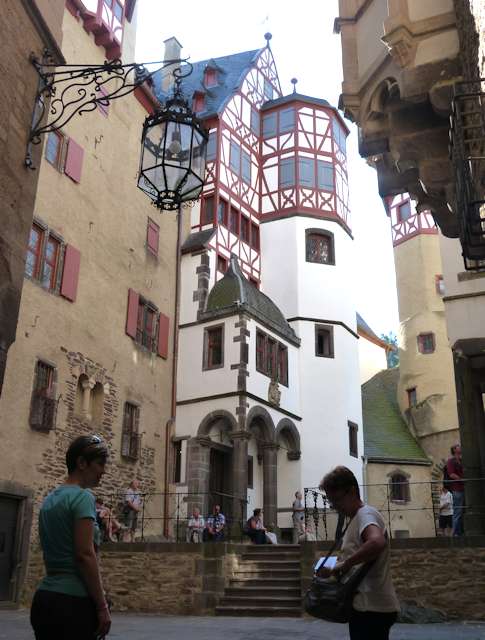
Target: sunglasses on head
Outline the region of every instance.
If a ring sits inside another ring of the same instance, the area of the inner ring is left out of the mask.
[[[89,446],[95,444],[100,444],[104,443],[104,440],[99,436],[95,434],[89,436],[89,441],[88,439],[87,446]]]

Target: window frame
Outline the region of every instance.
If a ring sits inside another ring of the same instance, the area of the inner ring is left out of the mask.
[[[256,351],[256,371],[276,381],[286,387],[289,387],[289,369],[288,365],[289,359],[289,355],[288,346],[282,343],[272,336],[257,327],[256,334],[256,341],[255,345]],[[280,379],[280,373],[282,371],[286,372],[286,379]],[[282,368],[281,359],[282,353],[284,356],[284,363]],[[263,344],[261,349],[261,340]]]
[[[231,205],[229,211],[229,232],[238,237],[239,237],[240,233],[240,219],[241,213],[239,209],[233,205]],[[233,222],[234,218],[236,221],[236,230],[233,230]]]
[[[237,142],[231,139],[230,143],[229,162],[229,169],[234,173],[240,177],[241,171],[241,145]]]
[[[240,175],[242,180],[245,184],[251,185],[251,178],[252,170],[251,155],[245,150],[241,148],[241,171]]]
[[[349,440],[349,455],[352,457],[357,458],[359,457],[358,450],[358,424],[349,420],[347,422],[348,426]]]
[[[228,201],[223,198],[219,197],[217,206],[216,215],[217,224],[228,228],[228,215],[229,205]],[[221,221],[219,213],[222,209],[222,219]]]
[[[329,161],[317,158],[316,185],[317,190],[322,190],[330,192],[335,192],[335,167],[333,163]],[[321,175],[321,169],[328,169],[331,173],[332,177],[331,184],[324,181],[322,172],[322,180],[320,179]]]
[[[249,245],[251,238],[251,223],[248,217],[241,213],[240,218],[240,240],[245,243]]]
[[[417,388],[416,386],[411,388],[406,389],[407,396],[408,400],[408,408],[411,409],[416,407],[418,403],[417,396]]]
[[[255,107],[251,107],[250,122],[250,130],[255,136],[259,137],[261,130],[261,119],[259,111]]]
[[[336,262],[335,257],[335,237],[333,233],[325,229],[315,228],[310,228],[305,230],[305,252],[306,262],[316,264],[330,266],[335,266]],[[327,238],[329,242],[329,257],[327,261],[311,260],[309,254],[309,241],[312,236],[319,236]]]
[[[140,444],[141,440],[140,423],[141,408],[139,404],[130,400],[124,402],[123,411],[120,453],[123,458],[131,460],[138,460],[140,456]],[[127,424],[127,417],[131,417],[130,425]],[[125,446],[128,440],[128,448]],[[130,411],[126,412],[129,407]]]
[[[419,353],[423,355],[428,355],[434,353],[436,350],[436,338],[434,332],[427,332],[418,334],[417,339],[417,344]],[[430,340],[431,344],[430,348],[427,347],[427,341]]]
[[[268,101],[273,100],[274,96],[274,88],[271,82],[266,78],[264,78],[263,85],[263,95]]]
[[[228,266],[228,259],[222,255],[218,254],[217,257],[217,271],[224,274],[227,270]],[[224,264],[224,269],[221,268],[222,264],[223,262]]]
[[[217,130],[210,132],[207,145],[206,156],[206,161],[208,162],[217,160]]]
[[[262,118],[262,124],[261,133],[263,140],[269,139],[278,136],[277,113],[272,111],[272,113],[264,114]]]
[[[397,218],[397,222],[400,223],[404,222],[412,217],[411,201],[412,200],[408,199],[404,201],[397,205],[396,212]],[[405,206],[409,208],[409,213],[410,214],[405,217],[402,216],[402,210]]]
[[[279,124],[278,133],[280,134],[292,132],[295,130],[296,118],[296,111],[294,107],[290,107],[279,111]],[[292,116],[291,119],[291,123],[289,122],[283,125],[283,114],[289,114],[290,112]]]
[[[296,184],[296,160],[294,155],[289,157],[281,159],[278,166],[278,183],[279,189],[284,189],[295,188]],[[292,167],[292,172],[291,181],[287,181],[283,182],[283,167]]]
[[[203,351],[203,362],[202,369],[203,371],[214,370],[224,368],[225,352],[225,326],[222,322],[222,324],[211,325],[204,328]],[[210,357],[211,350],[210,337],[210,333],[214,331],[220,331],[221,339],[220,337],[221,351],[221,362],[217,364],[212,364]]]
[[[402,504],[410,502],[411,500],[409,476],[402,471],[396,470],[388,475],[389,497],[390,502]],[[398,496],[393,492],[398,491]]]
[[[255,222],[251,222],[250,229],[250,245],[255,251],[260,251],[260,227]]]
[[[216,198],[215,193],[213,193],[203,197],[201,205],[201,211],[200,222],[201,226],[209,225],[210,224],[214,225],[214,220],[215,206]],[[212,213],[211,214],[211,218],[209,221],[207,217],[208,212]]]
[[[151,353],[157,353],[159,325],[159,312],[157,307],[151,302],[142,296],[140,295],[138,299],[137,321],[136,336],[135,343],[140,347]],[[148,336],[146,324],[148,311],[153,316],[152,335]],[[143,319],[141,327],[140,326],[140,309],[143,309]],[[149,340],[152,344],[149,346],[145,345],[145,340]]]
[[[69,138],[60,131],[52,131],[47,134],[44,152],[44,156],[47,162],[52,166],[60,173],[64,173],[65,164]],[[59,146],[56,153],[56,156],[54,160],[50,159],[47,152],[48,150],[48,145],[52,135],[59,141]]]
[[[318,357],[330,359],[335,359],[334,340],[334,327],[331,325],[315,324],[315,356]],[[324,332],[329,335],[329,354],[319,353],[318,342],[319,334]]]
[[[60,293],[61,279],[64,260],[65,246],[65,242],[59,235],[36,218],[34,218],[31,227],[31,232],[34,227],[39,232],[39,241],[35,252],[30,249],[30,234],[26,253],[26,257],[30,253],[36,256],[34,273],[32,275],[27,272],[27,259],[25,260],[24,269],[24,277],[40,286],[46,291],[56,295]],[[56,244],[56,251],[54,264],[49,263],[47,259],[47,249],[51,241]],[[44,279],[45,268],[46,264],[53,267],[51,275],[49,279],[49,286],[45,286]]]
[[[310,158],[305,156],[301,156],[299,155],[297,159],[298,165],[298,186],[301,187],[314,189],[316,184],[315,167],[315,163],[314,158]],[[308,169],[309,176],[303,182],[302,176],[307,173]]]
[[[29,419],[29,425],[32,430],[44,432],[49,432],[55,428],[56,424],[57,403],[56,400],[57,378],[57,367],[53,363],[41,358],[37,358],[35,362],[31,396]],[[47,372],[48,382],[47,386],[39,387],[40,371]],[[34,415],[40,412],[42,413],[42,423],[34,422]]]

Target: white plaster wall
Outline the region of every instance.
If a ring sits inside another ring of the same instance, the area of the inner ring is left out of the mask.
[[[384,348],[379,346],[362,336],[361,335],[358,344],[360,372],[360,381],[362,385],[380,371],[387,368],[386,352]]]
[[[287,318],[299,316],[343,321],[355,331],[356,323],[355,306],[353,300],[353,291],[355,276],[351,271],[353,264],[351,258],[353,247],[353,242],[349,235],[335,222],[300,216],[291,218],[272,221],[261,225],[262,267],[262,289],[279,307]],[[328,265],[306,262],[305,229],[316,228],[334,233],[336,265]]]
[[[196,321],[198,308],[198,301],[193,301],[193,292],[197,290],[198,284],[198,277],[196,271],[197,267],[200,266],[200,255],[193,256],[189,254],[182,255],[181,266],[180,293],[180,310],[179,323],[183,324]]]
[[[341,326],[334,326],[334,358],[315,357],[314,334],[314,323],[299,321],[295,327],[302,340],[300,351],[300,374],[302,417],[301,431],[302,451],[302,487],[314,487],[318,485],[323,475],[336,465],[346,465],[354,472],[360,483],[362,478],[363,435],[358,344],[356,338]],[[348,420],[358,424],[358,459],[349,455]]]
[[[444,300],[449,342],[451,347],[458,339],[477,338],[485,336],[485,275],[462,281],[458,281],[458,274],[465,273],[459,240],[447,238],[440,234],[440,245],[442,257],[444,282],[446,294]],[[448,298],[465,294],[476,294],[472,297],[451,300]]]
[[[225,319],[212,321],[187,327],[181,329],[179,337],[179,355],[177,381],[177,401],[225,393],[237,391],[237,370],[231,370],[231,364],[239,362],[239,343],[234,343],[233,338],[240,333],[233,327],[238,318],[231,317]],[[203,355],[204,329],[224,324],[224,366],[216,369],[203,370]]]
[[[452,30],[437,34],[420,41],[418,45],[415,57],[415,66],[428,64],[440,60],[454,58],[459,54],[459,40],[457,30]]]
[[[219,410],[224,410],[230,413],[235,417],[235,413],[238,402],[237,396],[226,398],[221,398],[217,400],[209,400],[197,403],[177,406],[176,436],[186,436],[195,437],[202,421],[209,413]]]
[[[297,461],[293,460],[288,460],[287,453],[287,446],[284,439],[279,439],[280,448],[277,455],[278,465],[277,508],[290,510],[289,511],[278,513],[278,526],[285,528],[292,527],[292,514],[291,510],[292,504],[295,498],[295,491],[302,490],[301,483],[301,459]]]
[[[300,416],[299,378],[298,380],[298,348],[292,344],[285,341],[282,337],[268,329],[256,321],[250,320],[248,323],[248,330],[250,331],[249,346],[249,362],[248,367],[250,374],[247,380],[247,391],[266,400],[268,399],[268,390],[270,382],[270,378],[256,370],[256,332],[259,329],[288,347],[288,387],[279,383],[279,389],[281,393],[280,405],[283,409]]]
[[[359,68],[359,76],[361,77],[369,73],[374,66],[377,60],[386,54],[387,50],[385,45],[381,39],[384,32],[384,22],[388,17],[388,5],[387,0],[373,0],[369,5],[360,18],[357,23],[357,57]]]
[[[415,21],[424,20],[429,18],[435,16],[454,11],[453,0],[408,0],[408,7],[410,20]]]

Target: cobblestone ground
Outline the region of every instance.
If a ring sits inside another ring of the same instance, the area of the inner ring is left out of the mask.
[[[262,640],[348,640],[347,628],[343,625],[336,625],[312,619],[241,618],[189,617],[162,617],[150,615],[135,615],[115,614],[112,631],[108,636],[109,640],[189,640],[250,640],[256,638]],[[391,640],[485,640],[485,624],[463,624],[419,625],[396,625],[391,632]],[[33,634],[30,627],[27,610],[15,611],[0,610],[0,640],[33,640]]]

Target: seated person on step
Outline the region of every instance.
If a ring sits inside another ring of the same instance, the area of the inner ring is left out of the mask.
[[[221,509],[220,505],[216,504],[213,509],[213,514],[208,517],[207,520],[206,526],[203,533],[203,542],[212,541],[222,541],[224,538],[225,520],[225,516],[221,513]]]
[[[253,510],[253,516],[248,519],[244,532],[250,539],[253,544],[266,544],[266,530],[263,524],[262,517],[262,510],[259,508]]]

